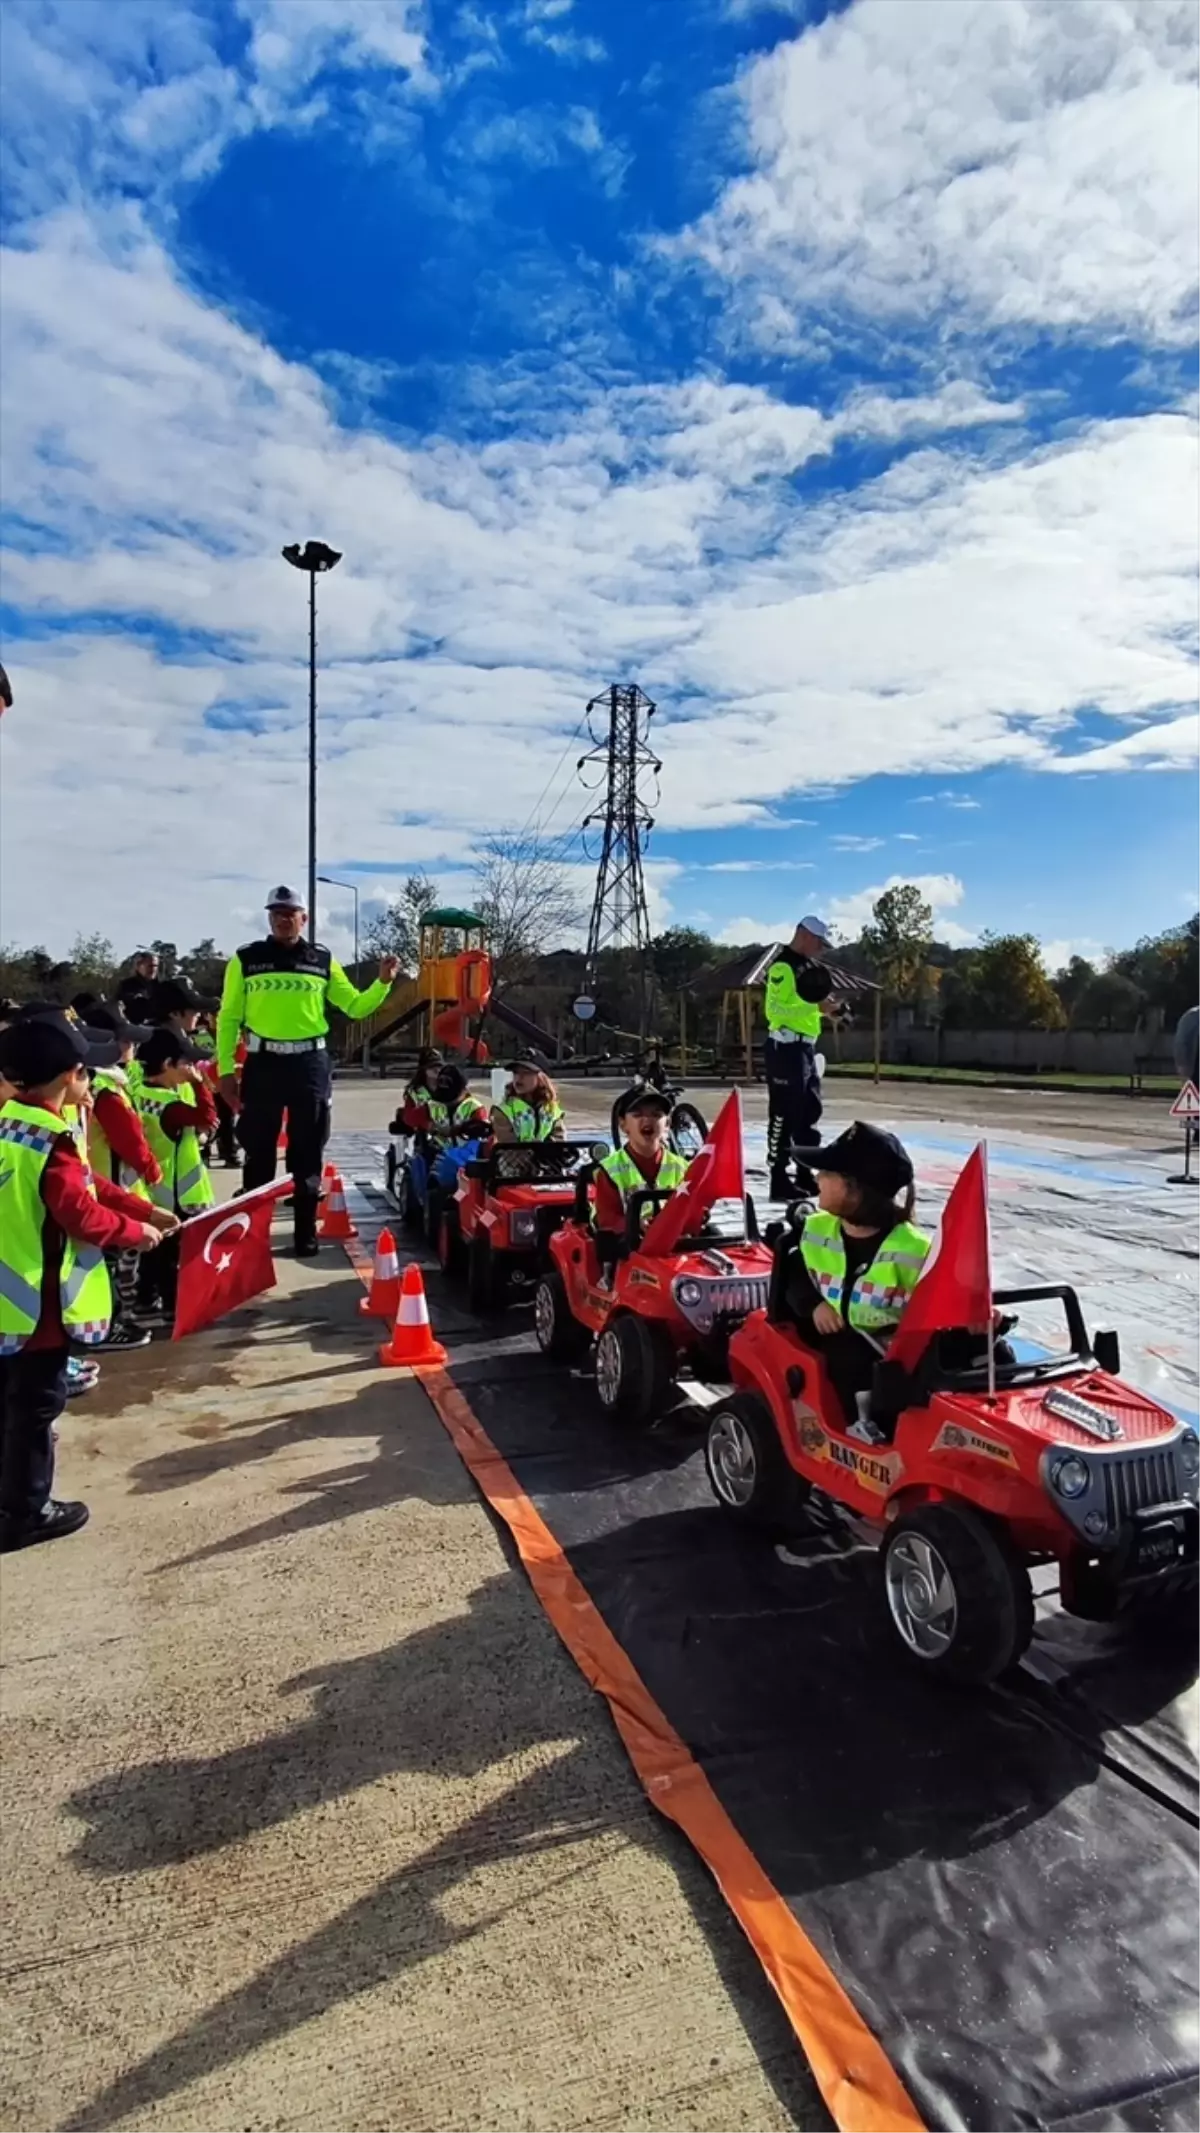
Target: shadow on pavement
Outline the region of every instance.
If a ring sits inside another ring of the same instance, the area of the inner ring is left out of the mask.
[[[465,1927],[442,1915],[445,1894],[490,1861],[546,1855],[547,1876],[516,1899],[531,1904],[556,1884],[592,1870],[592,1860],[555,1869],[552,1855],[570,1844],[603,1833],[670,1858],[760,2062],[794,2124],[822,2128],[827,2120],[790,2030],[714,1887],[676,1833],[651,1821],[633,1774],[618,1766],[607,1716],[548,1640],[544,1665],[534,1649],[530,1595],[511,1573],[489,1580],[472,1595],[469,1611],[371,1656],[295,1677],[280,1692],[311,1697],[312,1710],[289,1729],[212,1757],[173,1759],[120,1770],[72,1797],[67,1810],[88,1825],[76,1855],[85,1870],[101,1876],[146,1872],[210,1854],[387,1777],[409,1772],[471,1777],[521,1751],[562,1743],[562,1750],[216,2005],[88,2102],[66,2123],[91,2130],[147,2110],[356,1994],[369,1990],[486,1929],[509,1905]]]

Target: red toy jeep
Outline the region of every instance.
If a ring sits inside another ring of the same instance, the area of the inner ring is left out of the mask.
[[[514,1287],[532,1284],[547,1264],[550,1236],[573,1211],[578,1166],[607,1151],[607,1144],[590,1138],[549,1140],[538,1143],[492,1143],[485,1154],[467,1162],[459,1173],[456,1195],[442,1211],[437,1240],[439,1261],[447,1274],[466,1270],[470,1307],[481,1314],[502,1307]]]
[[[651,1188],[630,1196],[622,1253],[607,1281],[589,1215],[590,1167],[577,1181],[575,1212],[550,1240],[551,1266],[540,1281],[535,1298],[535,1327],[542,1351],[560,1361],[581,1358],[595,1337],[595,1380],[600,1403],[614,1418],[637,1425],[648,1424],[661,1411],[682,1368],[687,1367],[701,1380],[726,1380],[729,1335],[748,1313],[765,1304],[771,1268],[771,1249],[759,1241],[753,1203],[747,1196],[745,1229],[735,1236],[711,1230],[681,1239],[669,1254],[650,1254],[640,1249],[646,1218],[671,1196]]]
[[[1034,1361],[996,1363],[996,1391],[989,1394],[986,1361],[978,1352],[964,1369],[962,1334],[935,1335],[912,1376],[881,1361],[870,1403],[884,1440],[871,1444],[852,1437],[818,1351],[805,1345],[783,1306],[787,1258],[798,1234],[794,1224],[777,1241],[767,1307],[746,1320],[729,1343],[729,1367],[736,1391],[710,1412],[706,1451],[710,1486],[727,1513],[781,1532],[794,1527],[806,1497],[816,1489],[878,1535],[884,1611],[903,1652],[931,1672],[962,1681],[991,1680],[1020,1658],[1033,1632],[1030,1565],[1057,1562],[1063,1609],[1091,1620],[1110,1620],[1128,1598],[1178,1596],[1195,1580],[1199,1446],[1193,1429],[1116,1377],[1120,1359],[1115,1332],[1088,1337],[1076,1293],[1065,1285],[996,1293],[997,1306],[1058,1299],[1065,1308],[1070,1350]]]

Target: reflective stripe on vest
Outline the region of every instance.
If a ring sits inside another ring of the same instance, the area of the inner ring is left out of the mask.
[[[514,1138],[521,1143],[532,1143],[552,1138],[555,1126],[563,1119],[562,1106],[556,1101],[537,1107],[516,1096],[508,1097],[497,1108],[499,1114],[508,1120],[513,1129]]]
[[[646,1179],[626,1147],[622,1146],[610,1153],[598,1166],[620,1192],[623,1206],[627,1206],[634,1194],[648,1190],[669,1192],[676,1190],[682,1182],[688,1167],[688,1162],[669,1148],[663,1148],[659,1169],[653,1181]],[[642,1229],[647,1228],[657,1210],[649,1205],[642,1209]]]
[[[12,1100],[0,1112],[0,1229],[3,1239],[3,1258],[0,1262],[0,1355],[18,1352],[36,1328],[41,1315],[45,1258],[44,1233],[47,1211],[41,1193],[42,1175],[57,1140],[76,1136],[67,1118]],[[72,1340],[93,1344],[106,1337],[112,1314],[111,1284],[101,1250],[65,1237],[59,1274],[60,1306],[64,1329]],[[94,1190],[87,1170],[88,1188]]]
[[[823,1300],[839,1311],[848,1325],[864,1331],[894,1327],[920,1275],[930,1246],[929,1236],[907,1221],[894,1227],[883,1240],[875,1257],[857,1276],[847,1305],[842,1304],[846,1273],[845,1246],[839,1217],[819,1210],[806,1218],[800,1241],[801,1257]]]
[[[436,1131],[447,1131],[450,1127],[473,1120],[478,1110],[474,1100],[465,1096],[452,1110],[447,1104],[432,1098],[428,1106],[431,1127]]]
[[[196,1130],[189,1124],[175,1143],[162,1129],[161,1116],[167,1107],[182,1098],[179,1091],[142,1084],[137,1096],[137,1107],[150,1146],[163,1173],[161,1181],[150,1189],[155,1204],[169,1211],[202,1209],[214,1204],[215,1195],[202,1157]]]

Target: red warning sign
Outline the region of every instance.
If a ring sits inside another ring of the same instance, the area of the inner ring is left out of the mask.
[[[1171,1116],[1192,1120],[1200,1118],[1200,1091],[1193,1082],[1188,1081],[1183,1087],[1171,1108]]]

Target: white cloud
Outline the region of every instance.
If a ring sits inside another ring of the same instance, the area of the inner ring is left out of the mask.
[[[833,836],[830,841],[835,849],[843,852],[866,853],[880,848],[886,840],[881,837],[842,834]]]
[[[1122,739],[1076,753],[1057,757],[1049,767],[1063,774],[1168,770],[1186,769],[1196,762],[1200,748],[1200,724],[1195,713],[1188,713],[1176,719],[1139,728]]]
[[[1043,960],[1046,968],[1051,975],[1067,967],[1074,956],[1079,956],[1098,965],[1103,965],[1107,952],[1103,944],[1091,937],[1044,939],[1041,944]]]
[[[728,281],[756,332],[776,344],[804,336],[803,319],[814,309],[850,310],[901,328],[938,318],[989,327],[1124,332],[1166,342],[1191,339],[1195,310],[1197,124],[1195,11],[1188,0],[1081,0],[1049,7],[1032,0],[942,0],[919,6],[863,0],[753,61],[740,81],[749,168],[679,243]]]
[[[771,873],[805,871],[814,871],[816,862],[745,859],[709,863],[688,869],[689,872],[708,872],[720,874],[738,874],[758,872]]]
[[[7,931],[74,930],[76,900],[54,877],[38,826],[39,794],[61,787],[70,849],[86,844],[92,800],[78,773],[96,755],[97,704],[121,731],[113,777],[102,779],[109,860],[95,891],[97,923],[138,933],[150,841],[157,894],[207,906],[209,932],[250,884],[296,871],[303,838],[304,586],[278,559],[281,541],[319,532],[347,555],[321,590],[322,862],[336,872],[356,856],[405,859],[408,831],[434,832],[450,857],[484,828],[524,819],[598,682],[637,674],[661,703],[662,829],[812,825],[775,809],[796,788],[835,789],[865,773],[963,774],[991,763],[1055,764],[1079,707],[1111,716],[1135,767],[1176,744],[1176,720],[1163,711],[1193,696],[1195,433],[1183,415],[1095,425],[1006,467],[927,448],[876,481],[794,512],[786,480],[763,468],[760,423],[798,448],[821,416],[698,378],[682,388],[603,388],[559,422],[475,448],[432,437],[419,446],[337,423],[321,380],[191,293],[133,212],[99,225],[73,210],[46,220],[4,255],[5,494],[10,511],[41,531],[37,544],[5,557],[5,597],[52,633],[8,647],[18,706],[6,721]],[[238,731],[236,705],[249,705],[254,731]],[[218,821],[195,803],[219,795]]]
[[[903,841],[917,843],[921,841],[919,837],[916,833],[897,833],[895,841]]]
[[[944,790],[934,793],[921,795],[912,800],[909,804],[920,805],[943,805],[954,809],[967,811],[980,809],[981,804],[978,800],[965,794],[951,790]]]

